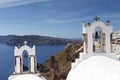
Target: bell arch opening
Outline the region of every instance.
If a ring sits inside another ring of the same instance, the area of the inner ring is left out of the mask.
[[[103,33],[102,28],[98,26],[96,26],[93,34],[94,38],[93,36],[93,52],[97,53],[104,52],[105,52],[105,33]]]
[[[24,50],[22,53],[22,61],[23,65],[22,63],[23,71],[23,72],[30,71],[30,63],[28,51]]]

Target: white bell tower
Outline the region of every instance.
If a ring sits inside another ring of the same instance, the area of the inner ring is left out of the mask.
[[[83,60],[91,56],[96,55],[102,55],[107,56],[112,58],[116,58],[115,53],[113,53],[112,48],[111,40],[111,36],[113,31],[112,30],[112,26],[110,26],[110,22],[109,20],[104,23],[98,20],[101,19],[96,16],[97,17],[93,18],[95,21],[96,22],[86,24],[85,22],[82,22],[83,32],[83,36],[84,48],[84,52],[82,53],[80,53],[80,59]],[[97,32],[96,30],[97,27]]]
[[[90,24],[91,23],[87,24],[84,22],[82,23],[83,29],[83,34],[84,48],[84,53],[97,53],[95,52],[102,53],[111,53],[112,51],[111,52],[111,47],[110,36],[112,32],[112,26],[108,25],[107,23],[107,25],[104,23],[97,20],[100,18],[95,17],[97,18],[93,18],[96,20],[94,23]],[[98,42],[93,39],[97,38],[96,35],[96,33],[98,37],[98,33],[99,33],[100,37],[99,35],[99,41],[98,45],[99,43],[98,47],[96,43],[95,45],[95,42]],[[100,29],[99,30],[99,32],[98,32],[95,31],[96,28]],[[100,49],[99,51],[96,51],[96,47]]]
[[[106,56],[111,58],[116,59],[116,53],[113,53],[112,48],[111,36],[113,31],[112,30],[112,26],[110,26],[110,22],[109,20],[104,23],[104,22],[99,21],[100,17],[99,19],[97,16],[93,19],[96,21],[92,23],[88,23],[82,22],[83,32],[83,52],[80,52],[79,57],[79,59],[76,59],[74,63],[72,63],[71,68],[74,69],[79,63],[80,62],[92,56],[100,55],[101,56]]]
[[[36,58],[35,54],[36,52],[35,51],[35,47],[34,45],[31,49],[28,45],[27,47],[27,43],[25,40],[24,45],[24,46],[19,47],[15,47],[14,52],[14,72],[8,79],[8,80],[12,80],[18,76],[26,74],[30,74],[40,76],[40,74],[37,70]],[[24,66],[23,61],[23,55],[22,55],[24,51],[27,51],[28,55],[28,66],[29,64],[28,69],[27,71],[24,71],[23,66],[24,68],[23,64]],[[42,79],[45,80],[47,79]]]
[[[25,40],[24,45],[25,46],[19,47],[21,48],[15,47],[14,53],[15,59],[15,72],[16,74],[27,73],[36,73],[37,72],[36,61],[35,50],[35,46],[32,47],[34,48],[29,48],[31,47],[27,46],[27,43]],[[29,70],[26,72],[23,71],[23,56],[22,55],[23,51],[27,51],[28,52],[29,64]]]

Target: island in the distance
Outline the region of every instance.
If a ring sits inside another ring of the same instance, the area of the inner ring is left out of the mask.
[[[8,35],[6,36],[0,36],[0,43],[4,43],[8,45],[13,45],[14,46],[21,45],[25,44],[22,42],[27,41],[28,43],[28,45],[62,45],[72,42],[79,42],[79,40],[66,39],[62,38],[58,38],[45,36],[33,35],[26,35],[22,36],[14,35]]]

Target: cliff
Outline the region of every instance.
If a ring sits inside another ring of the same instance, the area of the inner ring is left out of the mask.
[[[78,58],[79,56],[79,52],[75,52],[82,46],[82,42],[80,43],[71,43],[66,46],[64,50],[57,54],[53,56],[51,56],[51,58],[47,60],[44,64],[39,64],[38,67],[39,72],[40,70],[41,75],[45,77],[46,78],[48,79],[46,80],[66,80],[67,75],[71,68],[71,63],[74,62],[75,58]]]

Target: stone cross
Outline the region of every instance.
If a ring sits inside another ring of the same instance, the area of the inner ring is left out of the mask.
[[[27,45],[27,41],[24,41],[24,45]]]
[[[101,18],[99,18],[96,16],[96,17],[92,19],[96,21],[97,21]]]

